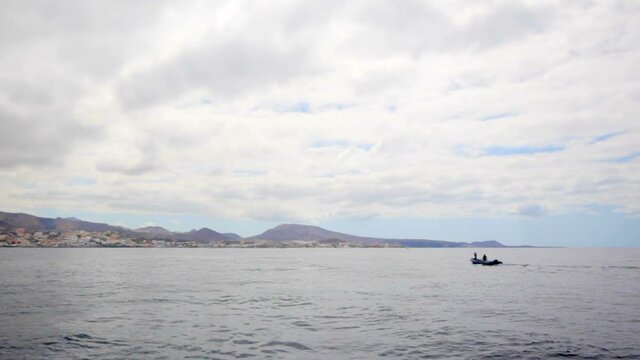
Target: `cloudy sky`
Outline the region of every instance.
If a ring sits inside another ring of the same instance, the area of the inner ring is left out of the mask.
[[[261,1],[19,1],[3,1],[0,29],[0,210],[50,216],[73,216],[134,227],[155,224],[179,231],[204,226],[251,236],[283,221],[312,224],[361,235],[424,238],[467,241],[496,239],[508,244],[609,246],[640,246],[640,2],[634,1]]]

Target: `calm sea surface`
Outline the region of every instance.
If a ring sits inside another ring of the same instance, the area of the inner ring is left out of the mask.
[[[574,356],[578,358],[640,358],[640,249],[486,249],[487,256],[505,261],[505,265],[493,267],[474,266],[468,261],[474,250],[466,249],[7,249],[0,249],[0,358],[122,359],[129,358],[175,359],[179,358],[226,359],[245,358],[268,359],[476,358],[541,358]]]

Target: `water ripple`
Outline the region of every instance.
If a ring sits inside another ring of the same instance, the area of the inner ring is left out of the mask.
[[[565,249],[534,250],[501,249],[497,257],[514,261],[496,269],[470,266],[466,249],[384,250],[373,251],[342,249],[322,251],[310,249],[295,251],[190,249],[147,251],[143,249],[110,250],[106,249],[12,249],[11,253],[0,250],[0,275],[0,290],[0,358],[30,358],[111,359],[134,358],[177,359],[353,359],[386,358],[409,359],[446,358],[508,359],[585,358],[640,358],[640,344],[636,338],[640,330],[640,271],[640,252],[607,250],[582,251],[580,257]]]

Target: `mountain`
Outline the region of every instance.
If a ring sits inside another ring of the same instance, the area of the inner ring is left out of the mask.
[[[94,232],[114,232],[137,238],[189,241],[201,243],[208,243],[213,241],[237,242],[243,238],[233,233],[221,233],[205,227],[200,229],[182,233],[170,231],[158,226],[150,226],[132,230],[117,226],[80,220],[76,218],[46,218],[34,216],[29,214],[0,212],[0,228],[11,229],[24,228],[30,231],[63,231],[78,230]],[[332,231],[317,226],[294,224],[281,224],[260,234],[247,238],[247,240],[264,240],[276,242],[295,241],[293,240],[314,241],[326,243],[347,243],[371,246],[388,244],[389,245],[409,247],[482,247],[491,248],[506,247],[499,242],[494,240],[471,242],[472,243],[422,239],[390,239],[359,236]]]
[[[338,239],[346,241],[364,241],[373,240],[373,238],[366,238],[327,230],[316,226],[293,224],[281,224],[258,235],[250,237],[249,239],[255,239],[275,241],[287,241],[296,240],[317,241],[329,239]]]
[[[8,229],[24,228],[29,231],[69,231],[76,230],[94,232],[114,232],[129,236],[143,238],[182,241],[190,241],[203,243],[207,243],[211,241],[236,241],[234,237],[224,235],[208,228],[204,228],[184,233],[175,233],[158,226],[151,226],[133,230],[117,226],[100,223],[96,223],[80,220],[76,218],[47,218],[21,213],[14,213],[0,212],[0,227]]]
[[[463,247],[467,247],[469,244],[462,242],[454,242],[438,240],[409,239],[390,239],[389,242],[393,244],[396,243],[405,247],[428,248],[442,248]]]
[[[2,222],[3,226],[10,229],[13,228],[25,228],[28,230],[35,230],[52,229],[54,226],[54,219],[39,218],[32,215],[20,213],[10,213],[0,212],[0,222]]]
[[[162,227],[156,226],[150,226],[141,228],[135,230],[136,232],[155,235],[155,237],[172,239],[180,241],[190,241],[202,243],[207,243],[211,241],[228,241],[241,239],[238,235],[234,234],[222,234],[208,228],[202,228],[198,230],[193,230],[189,232],[182,233],[178,232],[172,232]],[[233,236],[233,235],[237,236],[237,238]]]
[[[30,231],[54,230],[61,231],[77,230],[101,232],[113,231],[114,232],[124,232],[131,233],[132,231],[121,227],[100,223],[96,223],[80,220],[73,218],[49,218],[37,217],[29,214],[19,213],[12,213],[0,212],[0,221],[4,227],[11,229],[16,228],[24,228]]]
[[[334,242],[338,241],[357,244],[372,245],[382,245],[384,244],[397,245],[408,247],[427,247],[431,248],[436,247],[505,247],[496,241],[472,243],[460,242],[452,242],[439,240],[419,239],[391,239],[367,237],[363,237],[327,230],[317,226],[293,224],[282,224],[266,231],[261,234],[253,236],[247,239],[258,240],[266,240],[280,242],[297,240],[326,242],[330,241]],[[486,242],[486,246],[482,245]]]
[[[162,227],[158,226],[146,226],[148,227],[139,228],[135,230],[137,232],[153,234],[165,235],[169,235],[173,234],[172,232]]]
[[[489,240],[487,241],[483,241],[473,242],[469,243],[469,247],[493,248],[505,247],[504,245],[497,241],[493,240]]]
[[[241,236],[235,233],[224,233],[222,234],[229,238],[235,240],[241,240],[242,238]]]
[[[192,241],[197,242],[207,242],[219,240],[226,241],[233,239],[225,235],[205,227],[198,230],[193,230],[189,232],[185,233],[175,233],[176,238],[180,240]]]

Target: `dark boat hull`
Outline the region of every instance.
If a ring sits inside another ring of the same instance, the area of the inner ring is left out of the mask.
[[[486,261],[484,261],[480,259],[474,259],[472,258],[471,260],[472,264],[478,264],[486,266],[490,266],[502,264],[502,262],[498,260]]]

